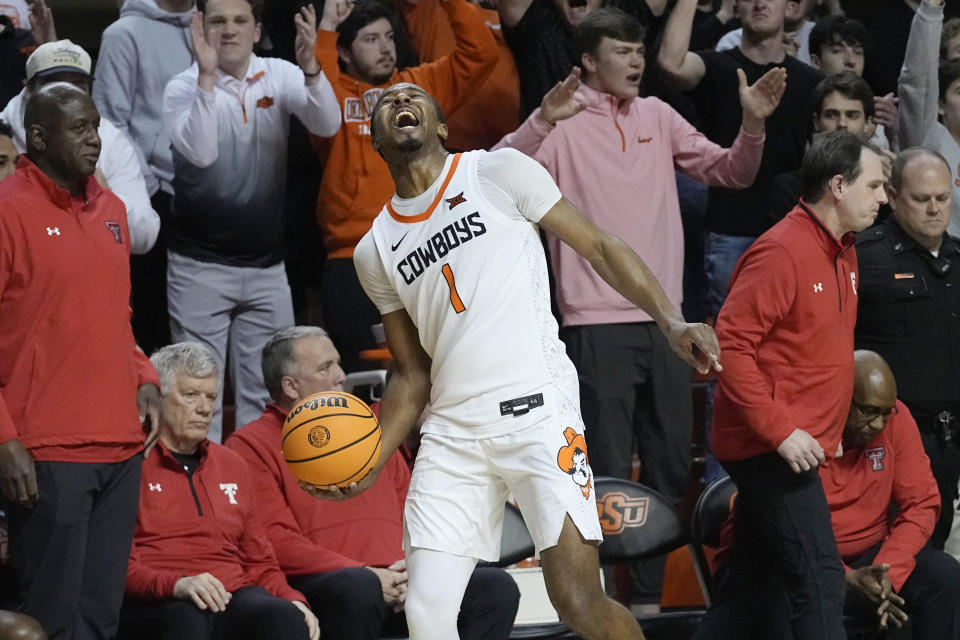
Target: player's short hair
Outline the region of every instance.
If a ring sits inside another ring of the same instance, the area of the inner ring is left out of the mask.
[[[951,18],[943,24],[940,43],[940,61],[946,61],[950,40],[951,40],[960,34],[960,18]]]
[[[161,393],[166,394],[171,387],[177,382],[177,377],[181,374],[196,378],[220,377],[220,367],[215,357],[209,348],[199,342],[180,342],[160,348],[151,355],[150,359],[158,375],[161,385]]]
[[[299,325],[278,330],[270,337],[262,349],[261,360],[261,369],[265,385],[273,401],[279,401],[283,398],[282,385],[281,381],[284,375],[290,375],[295,361],[295,356],[293,350],[294,342],[299,339],[309,337],[328,337],[328,333],[320,327]]]
[[[939,81],[939,98],[941,101],[945,100],[946,94],[951,84],[960,78],[960,59],[956,59],[943,62],[939,65],[938,79]]]
[[[913,160],[922,157],[929,157],[937,159],[943,163],[947,170],[948,174],[952,174],[952,169],[950,163],[946,160],[944,156],[937,151],[926,147],[912,147],[900,152],[895,159],[892,165],[890,186],[894,189],[899,191],[902,185],[904,172],[908,164]]]
[[[861,102],[865,117],[872,117],[875,112],[875,103],[873,92],[867,83],[862,78],[852,71],[843,71],[826,77],[818,83],[813,93],[813,100],[815,107],[815,115],[819,117],[822,112],[824,98],[833,93],[839,93],[846,98]]]
[[[822,56],[823,48],[840,42],[849,46],[862,46],[866,50],[869,46],[869,34],[864,26],[860,21],[843,16],[827,16],[817,21],[809,35],[808,43],[810,54]]]
[[[12,128],[7,122],[0,118],[0,136],[4,136],[9,138],[12,140],[14,137],[14,133]]]
[[[264,5],[264,0],[245,0],[250,6],[252,14],[256,22],[261,22]],[[205,12],[209,0],[197,0],[197,11]]]
[[[819,133],[815,135],[803,158],[800,174],[802,184],[801,193],[804,200],[809,203],[818,203],[826,193],[830,180],[837,175],[841,175],[847,183],[852,183],[858,178],[862,170],[860,159],[864,148],[879,154],[879,149],[871,143],[852,133],[845,131]]]
[[[573,35],[573,48],[577,65],[581,64],[582,57],[584,53],[595,54],[604,37],[626,42],[643,43],[646,33],[646,29],[642,23],[634,17],[615,7],[601,7],[584,18],[574,30]]]

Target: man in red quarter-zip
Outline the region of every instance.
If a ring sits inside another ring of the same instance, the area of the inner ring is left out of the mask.
[[[831,526],[830,515],[817,467],[842,453],[840,442],[854,387],[853,332],[857,314],[857,267],[853,233],[869,226],[886,199],[881,159],[873,146],[847,131],[819,134],[805,155],[801,171],[804,195],[797,207],[749,248],[734,270],[730,293],[718,317],[716,330],[725,356],[714,405],[712,440],[716,455],[739,487],[729,591],[720,597],[731,607],[735,637],[755,637],[766,620],[755,613],[754,598],[773,571],[783,580],[791,605],[791,626],[794,638],[844,639],[842,618],[845,589],[844,573]]]
[[[130,238],[123,203],[93,177],[101,148],[98,113],[89,94],[67,83],[53,83],[39,89],[26,103],[24,118],[27,152],[19,161],[16,172],[0,184],[0,482],[10,526],[11,558],[21,580],[23,600],[20,611],[38,619],[51,640],[114,637],[136,514],[137,492],[145,442],[143,423],[152,428],[147,448],[155,441],[159,392],[155,373],[143,353],[136,348],[129,320],[129,272]]]
[[[158,450],[144,463],[138,516],[126,582],[127,599],[122,610],[120,640],[317,640],[320,628],[303,595],[289,586],[254,509],[256,495],[247,464],[238,454],[206,438],[220,386],[220,369],[211,351],[199,343],[187,342],[166,346],[151,356],[161,383],[162,396]]]

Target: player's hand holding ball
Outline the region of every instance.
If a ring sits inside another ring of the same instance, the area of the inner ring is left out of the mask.
[[[361,492],[372,485],[379,471],[378,466],[381,454],[381,430],[376,416],[362,400],[350,394],[334,391],[330,391],[309,396],[299,401],[291,410],[284,424],[281,445],[285,460],[293,473],[300,481],[300,486],[316,497],[331,499],[346,499]]]

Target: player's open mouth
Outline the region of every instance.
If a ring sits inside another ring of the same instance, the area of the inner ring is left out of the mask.
[[[638,83],[640,82],[642,77],[642,73],[635,73],[627,76],[627,78],[628,82],[633,83]]]
[[[396,128],[414,128],[420,125],[420,121],[412,111],[405,109],[398,112],[394,117],[393,123]]]

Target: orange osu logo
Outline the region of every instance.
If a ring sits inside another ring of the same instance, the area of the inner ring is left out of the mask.
[[[256,105],[259,108],[267,108],[271,107],[274,103],[274,99],[269,96],[265,96],[257,100]]]
[[[589,499],[592,486],[592,479],[584,436],[568,426],[564,431],[564,436],[568,444],[559,450],[557,460],[558,466],[569,475],[579,487],[585,499]]]
[[[309,431],[307,438],[308,442],[314,447],[319,448],[325,447],[330,441],[330,432],[326,427],[320,426],[315,426]]]
[[[602,529],[603,535],[613,535],[620,534],[626,527],[641,527],[646,523],[649,507],[649,497],[631,498],[623,492],[607,492],[597,502],[597,509]]]

